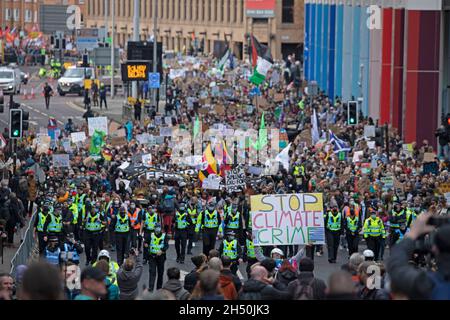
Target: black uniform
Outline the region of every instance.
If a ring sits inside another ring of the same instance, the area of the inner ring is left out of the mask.
[[[166,251],[169,246],[168,240],[169,242],[168,236],[164,233],[160,233],[160,236],[156,235],[156,233],[152,233],[150,243],[148,248],[149,252],[149,286],[148,291],[152,292],[154,288],[154,284],[157,276],[157,281],[156,288],[158,289],[162,288],[164,273],[164,266],[166,258]],[[156,239],[160,239],[162,241],[160,250],[163,254],[158,255],[152,251],[152,240],[156,242],[155,238]]]
[[[337,254],[339,246],[340,240],[340,236],[343,229],[343,222],[342,216],[340,212],[336,210],[337,211],[329,211],[324,215],[325,223],[325,231],[328,253],[328,261],[331,263],[335,263],[337,258]]]
[[[174,239],[175,237],[175,246],[177,257],[177,262],[184,263],[187,243],[189,226],[194,225],[190,215],[187,210],[182,211],[177,211],[173,219],[175,234]]]
[[[349,256],[351,256],[353,253],[358,252],[359,238],[359,233],[361,230],[362,226],[361,222],[360,217],[355,215],[353,216],[350,215],[345,218],[344,223],[346,238],[348,245]]]
[[[129,241],[129,237],[130,231],[132,227],[130,218],[126,212],[125,212],[113,217],[111,224],[111,228],[113,228],[115,232],[116,238],[117,261],[120,265],[123,263],[124,259],[128,255],[129,247],[128,249]]]

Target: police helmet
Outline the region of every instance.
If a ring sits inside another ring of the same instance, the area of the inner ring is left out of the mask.
[[[179,206],[180,210],[185,210],[186,208],[186,204],[183,202],[179,204],[181,205]]]
[[[111,260],[110,253],[106,250],[101,250],[98,255],[98,259],[96,260],[100,260],[100,258],[105,257],[109,259],[107,260]]]
[[[161,225],[158,223],[156,223],[154,229],[155,233],[159,233],[158,234],[162,232]]]
[[[374,259],[374,252],[372,250],[368,249],[367,249],[363,251],[363,255],[366,261],[369,261]]]
[[[215,209],[215,203],[214,203],[211,202],[207,204],[207,209],[211,211]]]
[[[282,257],[284,257],[284,254],[282,250],[278,248],[274,248],[271,252],[270,254],[271,258],[274,254],[278,254]]]

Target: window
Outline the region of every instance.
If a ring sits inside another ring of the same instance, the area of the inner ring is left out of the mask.
[[[195,0],[195,20],[198,21],[199,15],[199,0]]]
[[[169,11],[170,8],[170,0],[167,0],[166,3],[166,19],[170,19],[169,18],[170,9]]]
[[[147,1],[143,1],[143,4],[141,1],[141,6],[143,6],[143,14],[144,18],[147,18]]]
[[[17,21],[19,20],[20,12],[21,11],[17,8],[15,9],[14,10],[14,20]]]
[[[233,19],[232,21],[236,23],[237,22],[238,10],[238,0],[234,0],[234,4]]]
[[[172,4],[171,8],[172,12],[172,20],[175,20],[175,6],[176,8],[175,0],[172,0]]]
[[[211,21],[211,8],[212,6],[211,1],[207,1],[208,15],[208,21]]]
[[[225,9],[224,0],[220,0],[221,4],[219,8],[218,8],[220,11],[220,21],[223,22],[224,22],[224,15]]]
[[[244,18],[244,0],[240,0],[240,11],[241,9],[240,14],[241,21],[243,24]]]
[[[134,1],[128,1],[128,17],[131,17],[132,15],[132,11],[134,15]]]
[[[187,1],[189,0],[182,0],[183,2],[184,8],[183,15],[183,19],[186,20],[187,18]]]
[[[202,10],[201,20],[204,21],[205,21],[205,13],[206,9],[205,4],[205,0],[201,0],[202,4],[201,2]]]
[[[9,8],[5,8],[5,20],[10,20],[11,18],[11,12]]]
[[[231,15],[230,9],[231,11],[231,2],[227,1],[228,2],[224,5],[226,5],[227,15],[227,22],[230,22],[231,20],[230,13]]]
[[[189,20],[192,20],[193,18],[193,0],[190,0],[189,13]]]
[[[161,19],[164,18],[164,1],[162,0],[161,3],[161,12],[160,17]],[[155,0],[158,1],[160,0]]]
[[[153,0],[149,0],[149,17],[153,17]]]
[[[282,23],[294,23],[294,0],[283,0],[282,3]]]
[[[25,12],[25,22],[32,22],[32,14],[31,10],[26,9]]]
[[[178,8],[176,18],[177,20],[181,19],[181,1],[179,1],[181,0],[177,1],[177,6]]]
[[[122,0],[122,14],[121,16],[125,17],[126,15],[126,4],[125,0]]]

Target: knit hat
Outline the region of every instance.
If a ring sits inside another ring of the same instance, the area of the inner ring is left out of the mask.
[[[314,263],[310,258],[306,257],[303,257],[299,262],[299,271],[302,272],[312,272],[314,269]]]

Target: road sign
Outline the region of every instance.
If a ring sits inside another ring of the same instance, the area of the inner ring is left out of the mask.
[[[152,89],[159,89],[160,87],[160,75],[159,73],[155,73],[151,72],[150,74],[149,72],[149,88]]]
[[[79,52],[83,52],[86,50],[91,51],[98,47],[99,30],[94,28],[84,28],[86,29],[81,29],[77,30],[76,45]]]
[[[111,63],[111,48],[99,47],[98,48],[94,48],[93,56],[94,64],[97,66],[109,66]],[[115,68],[119,68],[120,66],[119,61],[120,63],[119,54],[119,49],[115,47],[114,54],[114,58]]]

